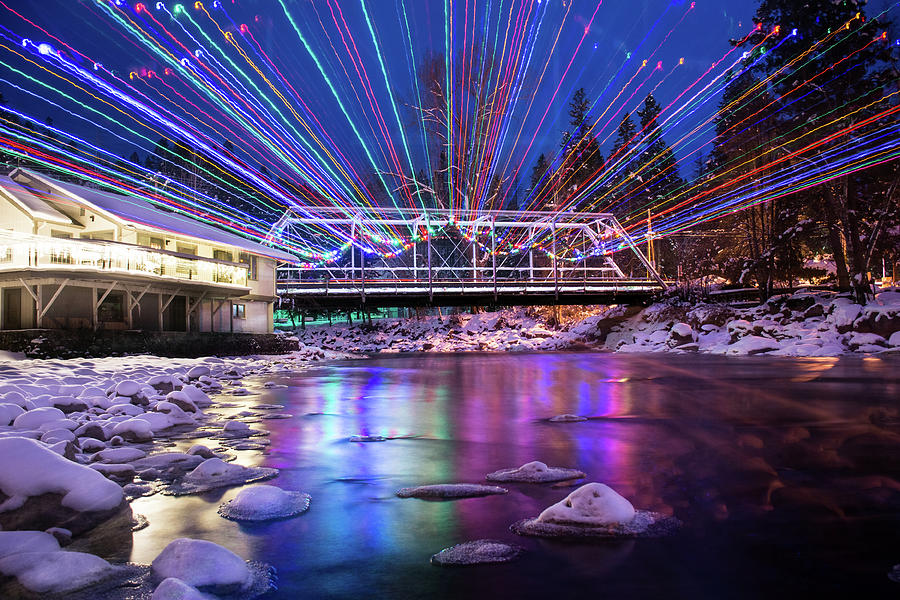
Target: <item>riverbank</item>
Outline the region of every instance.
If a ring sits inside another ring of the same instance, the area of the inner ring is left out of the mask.
[[[801,292],[776,296],[764,303],[750,308],[736,308],[722,304],[661,302],[642,309],[622,306],[587,308],[563,325],[552,325],[552,310],[513,309],[496,312],[425,317],[421,319],[381,319],[368,324],[312,326],[294,332],[302,345],[327,350],[366,354],[416,352],[514,352],[589,349],[620,352],[695,352],[726,355],[835,356],[847,353],[892,354],[900,351],[900,291],[883,291],[865,306],[853,303],[848,297],[830,292]]]

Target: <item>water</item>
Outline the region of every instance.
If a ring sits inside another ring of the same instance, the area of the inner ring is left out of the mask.
[[[183,498],[157,496],[136,500],[133,509],[149,517],[151,526],[134,534],[130,560],[147,563],[175,536],[207,538],[250,558],[274,564],[279,574],[278,598],[555,598],[585,594],[634,598],[768,598],[852,595],[862,598],[897,597],[900,587],[886,575],[900,559],[900,474],[899,361],[871,358],[793,359],[563,353],[524,355],[419,355],[341,362],[273,380],[286,386],[235,400],[249,407],[256,403],[283,403],[293,419],[263,421],[257,426],[271,431],[270,451],[244,462],[282,469],[276,485],[312,494],[311,510],[296,519],[246,526],[218,517],[216,507],[236,494],[238,489]],[[544,485],[509,484],[510,494],[440,503],[394,497],[397,488],[421,484],[481,481],[485,473],[538,459],[552,466],[577,467],[628,497],[636,507],[674,514],[685,523],[679,533],[669,538],[577,543],[518,537],[507,529],[513,521],[533,516],[571,491]],[[482,537],[520,544],[528,553],[511,564],[448,569],[429,565],[429,557],[445,547]],[[578,423],[548,423],[547,417],[570,412],[593,418]],[[395,437],[385,442],[351,443],[347,438],[356,434]]]

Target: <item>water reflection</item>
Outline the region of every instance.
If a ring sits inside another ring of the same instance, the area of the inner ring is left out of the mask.
[[[605,592],[651,598],[665,588],[675,597],[778,597],[844,588],[872,596],[897,590],[884,574],[900,557],[892,532],[900,522],[900,430],[897,362],[853,358],[785,360],[710,357],[556,354],[415,356],[336,364],[278,379],[289,387],[264,390],[259,382],[244,382],[261,393],[240,402],[283,404],[295,418],[255,424],[270,431],[271,446],[264,457],[249,452],[240,459],[283,470],[275,484],[312,494],[311,511],[299,518],[270,524],[240,525],[217,517],[216,506],[237,494],[237,489],[191,498],[152,497],[135,502],[135,511],[148,515],[152,526],[135,534],[132,560],[148,563],[171,538],[187,535],[213,540],[247,556],[275,564],[281,577],[278,597],[478,597],[500,588],[517,597],[544,597],[602,585]],[[432,483],[481,481],[486,473],[533,460],[585,470],[591,479],[608,483],[639,507],[674,514],[686,523],[682,533],[672,538],[601,544],[573,544],[517,537],[506,530],[512,521],[533,516],[571,490],[544,486],[511,485],[509,495],[450,502],[401,501],[392,494],[401,487]],[[530,551],[520,562],[489,568],[442,570],[428,565],[428,556],[448,545],[483,537],[514,541]],[[579,423],[548,423],[547,417],[574,412],[591,418]],[[355,434],[401,438],[377,443],[347,442]]]

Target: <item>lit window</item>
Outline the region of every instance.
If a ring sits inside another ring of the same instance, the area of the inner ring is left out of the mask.
[[[251,280],[258,280],[257,265],[257,256],[247,253],[239,253],[239,262],[248,266],[248,278]]]
[[[233,318],[244,319],[246,318],[245,308],[245,304],[232,304],[232,314]]]

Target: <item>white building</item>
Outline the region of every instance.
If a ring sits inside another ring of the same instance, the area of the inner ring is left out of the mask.
[[[294,256],[153,205],[145,200],[64,182],[30,171],[18,169],[0,177],[0,326],[2,330],[36,328],[92,328],[96,330],[135,329],[166,331],[272,332],[276,263],[296,261]]]

